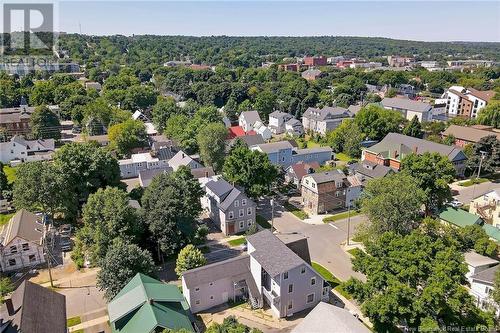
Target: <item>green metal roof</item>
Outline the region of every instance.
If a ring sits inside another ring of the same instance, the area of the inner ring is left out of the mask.
[[[189,307],[183,296],[176,285],[165,284],[148,276],[138,273],[115,297],[108,305],[108,310],[112,331],[123,333],[150,332],[158,327],[176,330],[183,328],[189,331],[193,331],[189,311]]]
[[[494,226],[485,223],[482,227],[485,231],[488,236],[496,241],[500,243],[500,229],[499,229]]]
[[[460,227],[464,227],[470,225],[477,224],[481,224],[482,219],[478,216],[470,213],[464,210],[451,207],[448,207],[442,211],[439,215],[440,219],[453,224]]]

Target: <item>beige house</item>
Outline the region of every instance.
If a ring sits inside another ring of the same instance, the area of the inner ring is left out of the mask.
[[[347,177],[342,173],[335,170],[330,172],[315,173],[304,176],[301,183],[301,190],[303,206],[304,211],[310,214],[320,214],[345,207],[346,199],[346,195],[348,187]]]
[[[500,190],[496,189],[481,196],[473,200],[470,205],[469,212],[476,215],[480,216],[484,220],[495,227],[500,228]]]
[[[34,214],[24,209],[20,209],[10,220],[8,224],[4,225],[0,231],[0,264],[3,272],[7,272],[16,271],[37,266],[37,265],[45,263],[44,250],[43,250],[46,231],[43,216]]]

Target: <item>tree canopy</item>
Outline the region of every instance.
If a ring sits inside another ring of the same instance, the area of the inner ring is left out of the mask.
[[[143,147],[147,142],[147,138],[146,129],[144,123],[138,120],[129,119],[121,123],[111,126],[108,131],[108,136],[110,143],[110,147],[115,150],[121,155],[128,155],[133,148]]]
[[[211,123],[200,129],[197,136],[197,140],[200,152],[200,156],[205,166],[211,166],[216,172],[221,171],[224,163],[227,136],[228,132],[223,123]]]
[[[364,107],[356,114],[355,121],[362,133],[368,138],[372,140],[382,140],[388,133],[395,132],[400,132],[400,125],[403,123],[404,119],[400,112],[391,110],[385,109],[376,105],[369,105]]]
[[[189,244],[180,251],[177,257],[175,271],[178,276],[182,276],[183,273],[188,270],[203,266],[208,262],[205,257],[201,251],[193,245]]]
[[[40,139],[47,139],[51,138],[56,139],[61,139],[61,129],[59,120],[58,116],[47,107],[45,106],[39,106],[34,109],[36,110],[30,115],[30,126],[33,137]]]

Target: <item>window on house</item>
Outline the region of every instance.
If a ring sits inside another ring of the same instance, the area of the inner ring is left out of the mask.
[[[35,255],[29,255],[28,259],[29,257],[29,262],[31,263],[36,261],[36,259]]]
[[[288,272],[284,272],[283,274],[283,278],[284,280],[288,279]]]
[[[307,299],[306,302],[309,303],[315,302],[314,301],[314,293],[312,294],[307,295]]]
[[[285,156],[282,156],[281,160],[283,161],[281,162],[285,162]]]
[[[240,209],[239,212],[239,217],[243,217],[244,215],[244,209]]]
[[[22,246],[23,251],[28,251],[29,249],[29,244],[27,243],[23,243]]]
[[[240,206],[239,205],[239,200],[235,200],[234,205],[236,207]]]
[[[247,226],[250,227],[253,223],[254,222],[250,219],[248,220],[247,221]]]
[[[311,279],[311,285],[315,285],[316,283],[316,279],[317,278],[313,277]]]
[[[15,246],[11,246],[10,249],[10,253],[13,254],[17,253],[18,252],[17,250],[17,246],[13,245]]]
[[[292,300],[290,300],[287,307],[288,309],[292,309],[293,308],[293,304]]]
[[[247,204],[247,200],[246,199],[242,199],[241,204],[242,202],[242,206],[245,206]]]
[[[293,291],[293,284],[289,284],[288,287],[288,293],[292,293]]]
[[[304,267],[302,267],[301,270],[301,274],[304,274],[306,272],[306,268]]]
[[[201,304],[200,303],[200,300],[196,300],[195,303],[197,305]]]
[[[210,296],[210,300],[213,300],[214,298],[214,296]]]
[[[210,281],[209,286],[213,286],[213,284],[215,283],[211,282]]]
[[[196,287],[195,290],[197,292],[201,289],[198,287]]]
[[[229,219],[233,219],[234,218],[234,214],[233,211],[229,211],[228,215]]]
[[[9,259],[8,263],[10,267],[11,266],[15,266],[16,264],[16,259]]]
[[[239,228],[242,229],[244,228],[244,221],[240,221],[239,224]]]
[[[247,215],[251,215],[252,213],[252,208],[250,207],[248,208],[247,209]]]
[[[314,183],[312,183],[312,187],[315,188],[316,188],[316,184]]]

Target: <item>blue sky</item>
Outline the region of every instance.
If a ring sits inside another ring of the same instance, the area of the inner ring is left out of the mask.
[[[403,39],[433,41],[448,41],[452,40],[473,41],[500,41],[500,1],[481,2],[477,1],[399,1],[395,2],[383,1],[326,1],[322,2],[308,1],[224,1],[148,1],[60,1],[59,6],[59,26],[61,31],[79,32],[79,23],[83,33],[99,35],[121,34],[125,35],[142,34],[207,36],[212,35],[253,36],[314,36],[323,35],[346,36],[376,36]]]

